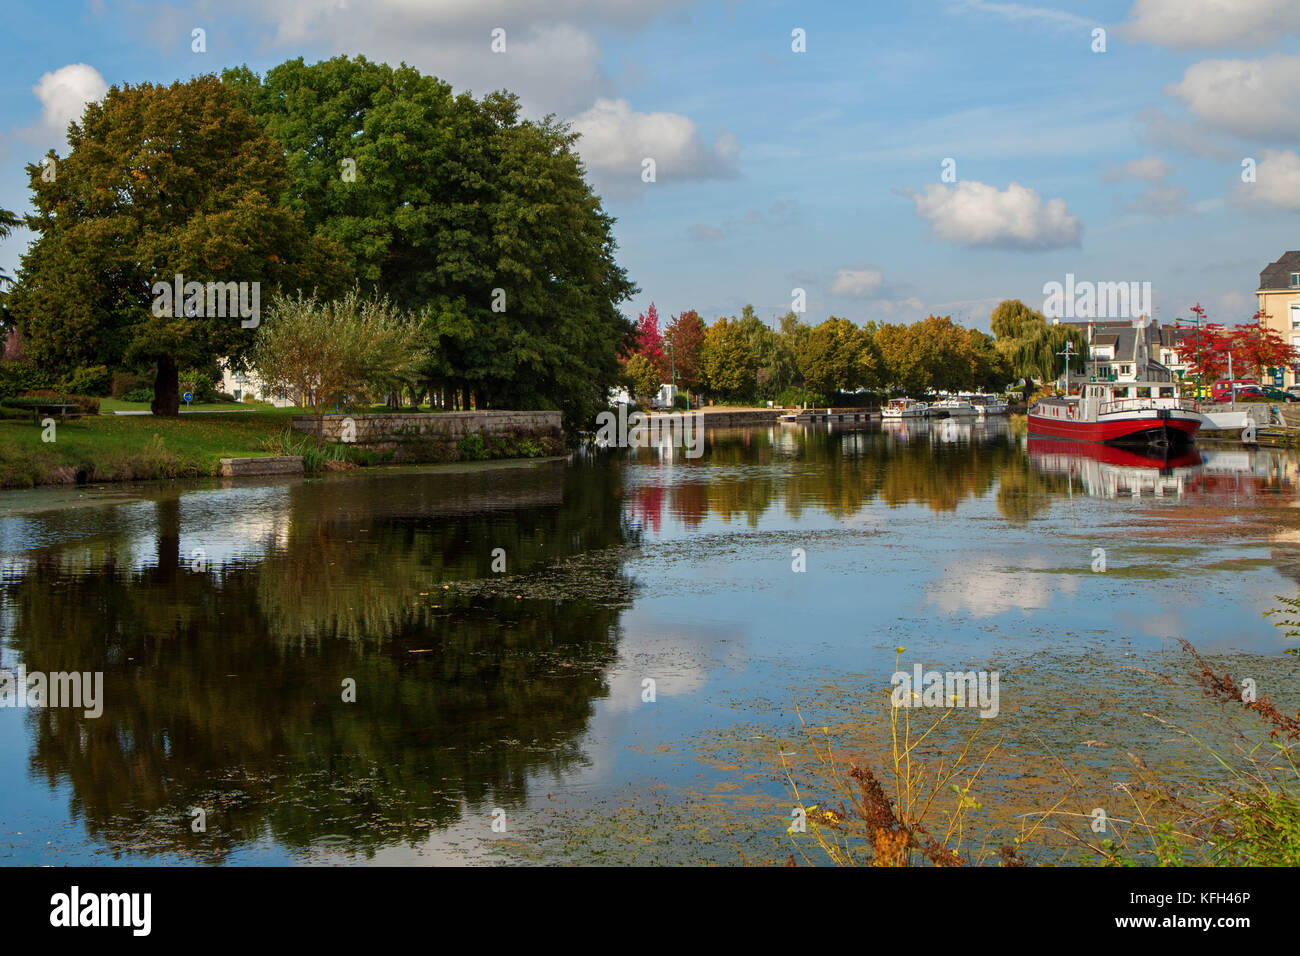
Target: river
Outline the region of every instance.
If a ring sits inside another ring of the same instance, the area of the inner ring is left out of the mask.
[[[0,860],[9,863],[779,863],[790,853],[791,788],[782,766],[809,757],[794,708],[863,753],[874,746],[895,666],[992,671],[1002,676],[999,730],[1009,742],[990,786],[1009,810],[1047,803],[1069,768],[1104,795],[1130,753],[1196,780],[1201,765],[1148,718],[1157,692],[1140,681],[1183,639],[1294,702],[1296,669],[1280,629],[1261,615],[1300,582],[1299,462],[1293,451],[1211,447],[1163,464],[1093,446],[1030,442],[1000,423],[779,427],[710,431],[702,457],[649,448],[560,461],[349,472],[317,479],[216,481],[0,493],[0,671],[103,673],[102,715],[67,707],[0,707]],[[1164,701],[1168,714],[1195,711],[1187,694]]]

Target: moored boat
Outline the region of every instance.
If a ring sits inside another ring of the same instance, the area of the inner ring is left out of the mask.
[[[922,418],[926,415],[926,404],[907,398],[898,398],[890,401],[881,411],[882,419],[887,420],[896,420]]]
[[[996,395],[980,393],[963,393],[959,397],[972,405],[980,418],[1001,415],[1009,414],[1009,405]]]
[[[974,405],[964,399],[953,397],[948,397],[930,405],[926,411],[927,417],[946,418],[973,417],[978,414]]]
[[[1116,444],[1157,445],[1180,445],[1192,442],[1203,421],[1195,401],[1182,398],[1178,384],[1171,382],[1091,382],[1083,385],[1078,396],[1042,397],[1028,410],[1028,430],[1031,435]]]

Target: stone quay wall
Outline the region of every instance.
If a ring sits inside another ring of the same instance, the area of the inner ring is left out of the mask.
[[[349,436],[350,442],[362,447],[392,447],[407,442],[425,440],[455,441],[472,434],[495,435],[550,435],[558,439],[561,435],[561,411],[529,411],[486,410],[482,411],[427,413],[405,413],[329,414],[324,416],[322,429],[325,440],[338,442]],[[295,431],[315,436],[318,420],[313,416],[294,416],[291,425]]]

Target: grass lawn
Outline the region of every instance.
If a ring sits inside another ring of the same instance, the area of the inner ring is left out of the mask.
[[[313,436],[290,431],[291,417],[310,413],[300,408],[228,403],[192,407],[195,411],[211,409],[225,414],[182,414],[177,419],[147,415],[114,416],[118,410],[148,411],[148,404],[101,398],[100,414],[56,424],[53,442],[43,442],[44,429],[28,414],[6,409],[0,419],[0,488],[22,488],[48,484],[206,477],[217,474],[220,459],[300,454],[309,473],[342,459],[348,466],[381,464],[393,459],[393,454],[331,444],[318,451]],[[557,443],[507,435],[463,449],[451,440],[438,447],[406,449],[408,461],[482,460],[488,458],[523,458],[557,454]],[[378,404],[368,409],[351,409],[356,413],[390,411]]]
[[[259,457],[285,453],[279,441],[288,430],[291,416],[299,410],[256,407],[250,411],[227,414],[185,415],[174,419],[149,416],[88,416],[56,425],[55,442],[42,442],[43,428],[28,418],[0,419],[0,487],[29,487],[39,484],[68,482],[79,479],[94,481],[195,477],[215,474],[221,457]],[[127,405],[106,399],[103,405]]]

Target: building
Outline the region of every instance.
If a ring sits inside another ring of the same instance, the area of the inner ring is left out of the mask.
[[[1287,344],[1300,350],[1300,251],[1288,251],[1261,272],[1259,287],[1256,293],[1262,318],[1267,327],[1279,333]],[[1295,366],[1284,370],[1284,387],[1300,382]]]
[[[222,378],[219,388],[220,391],[231,395],[237,401],[266,401],[277,407],[288,407],[300,404],[288,396],[273,392],[252,372],[237,372],[230,369],[224,358],[220,363]]]
[[[1181,380],[1188,375],[1195,358],[1195,344],[1196,328],[1176,325],[1172,326],[1159,326],[1154,331],[1153,353],[1160,363],[1170,371],[1175,379]]]
[[[1157,323],[1142,320],[1104,319],[1062,321],[1056,318],[1053,324],[1062,324],[1075,327],[1083,333],[1088,345],[1089,355],[1083,380],[1100,380],[1122,382],[1145,381],[1172,381],[1176,377],[1170,367],[1159,359],[1163,356],[1173,357],[1173,350],[1164,346],[1164,332]],[[1073,388],[1080,380],[1076,372],[1071,374],[1070,384]]]

